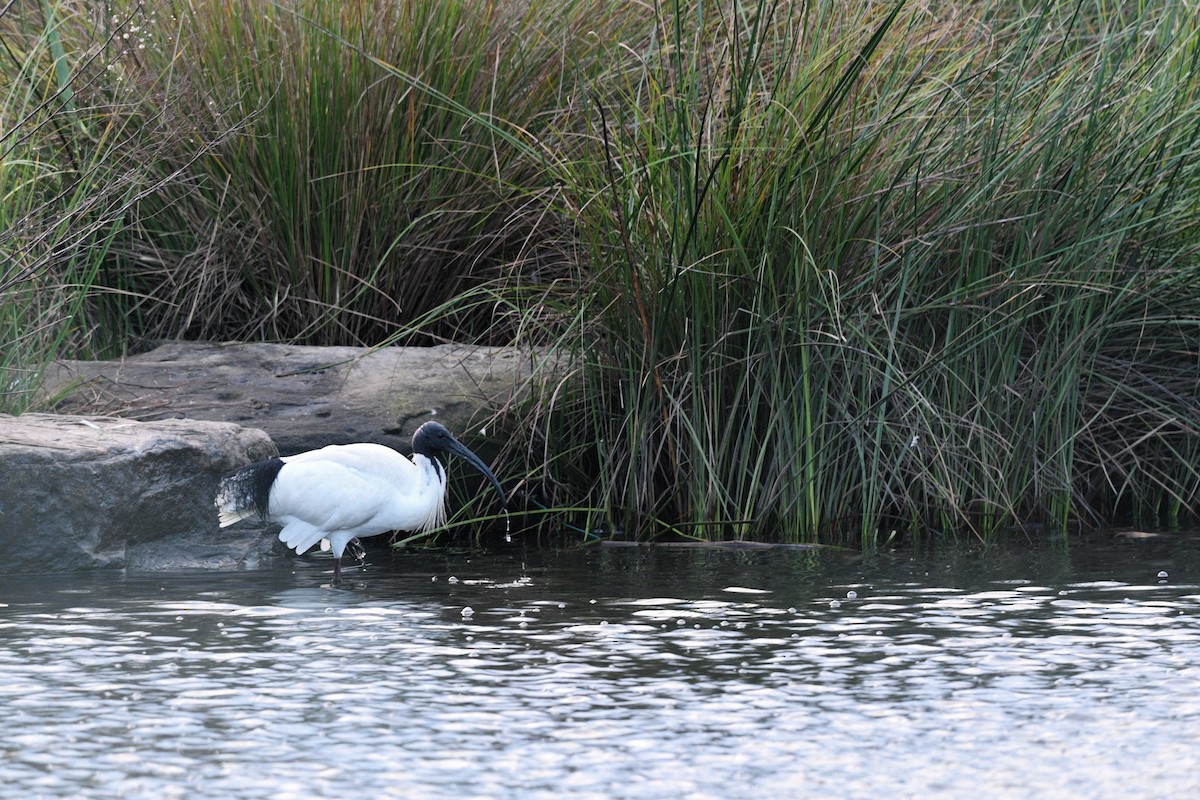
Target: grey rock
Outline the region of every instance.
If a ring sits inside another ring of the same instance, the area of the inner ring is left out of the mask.
[[[271,344],[232,344],[169,342],[149,352],[117,361],[63,361],[48,373],[44,391],[55,400],[53,408],[64,413],[105,414],[140,420],[184,418],[230,422],[266,431],[284,455],[332,444],[365,441],[379,442],[407,452],[412,433],[421,422],[435,417],[475,448],[497,433],[494,418],[525,395],[531,381],[556,377],[559,362],[538,351],[446,345],[420,348],[313,347]]]
[[[19,417],[0,415],[0,461],[5,475],[0,483],[0,572],[51,572],[104,568],[144,570],[253,566],[282,548],[260,527],[219,530],[213,500],[220,477],[237,466],[276,455],[276,447],[263,432],[225,423],[184,420],[150,422],[29,413]]]

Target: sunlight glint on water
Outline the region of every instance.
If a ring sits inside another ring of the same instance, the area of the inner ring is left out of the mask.
[[[1194,583],[1195,546],[1173,541],[1064,553],[967,556],[925,562],[902,556],[860,559],[814,554],[594,551],[584,554],[395,558],[375,550],[348,588],[330,590],[327,558],[288,559],[274,571],[188,575],[6,577],[0,612],[0,704],[6,727],[0,742],[0,783],[16,796],[67,797],[693,797],[774,796],[1075,797],[1200,797],[1195,743],[1200,732],[1200,591]]]

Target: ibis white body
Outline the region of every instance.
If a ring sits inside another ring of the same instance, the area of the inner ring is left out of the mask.
[[[270,518],[283,524],[278,538],[300,555],[327,537],[335,559],[341,559],[347,544],[352,538],[373,536],[394,531],[423,531],[439,526],[445,522],[446,475],[439,462],[416,453],[412,460],[383,445],[362,443],[328,447],[282,458],[283,464],[271,488],[268,512]]]
[[[340,565],[346,546],[353,539],[397,531],[425,531],[445,522],[446,471],[434,454],[449,451],[463,456],[492,482],[504,502],[504,492],[487,466],[438,423],[426,423],[414,434],[412,459],[386,446],[368,443],[337,445],[248,465],[222,480],[216,500],[221,528],[256,515],[282,524],[278,538],[300,555],[326,538],[334,555],[335,581],[340,580]]]

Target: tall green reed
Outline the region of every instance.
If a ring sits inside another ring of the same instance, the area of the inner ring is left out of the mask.
[[[60,354],[88,346],[92,336],[87,308],[112,244],[122,229],[123,217],[138,189],[137,174],[111,156],[120,131],[103,125],[89,110],[76,108],[74,87],[86,78],[90,64],[70,62],[59,30],[74,23],[75,10],[63,4],[46,2],[20,7],[9,5],[0,21],[5,89],[0,97],[0,410],[16,414],[33,403],[48,364]]]
[[[234,0],[206,0],[181,11],[179,45],[168,77],[150,103],[196,121],[195,148],[212,147],[203,159],[184,146],[163,170],[191,161],[186,180],[143,205],[147,241],[155,241],[161,270],[130,260],[121,270],[120,285],[146,297],[139,326],[150,334],[277,339],[315,343],[376,344],[478,285],[501,281],[514,288],[548,285],[567,271],[561,216],[550,212],[558,189],[543,163],[552,142],[548,127],[567,101],[561,76],[589,43],[583,26],[604,4],[589,0],[568,2],[480,3],[460,0],[271,4]],[[483,307],[438,315],[420,330],[419,341],[511,338],[513,332]],[[233,127],[241,133],[211,145],[212,137]]]
[[[557,446],[591,468],[589,498],[616,526],[640,535],[666,530],[702,538],[733,535],[796,541],[834,540],[849,534],[868,544],[896,529],[988,534],[1008,524],[1101,522],[1121,507],[1185,509],[1196,499],[1196,388],[1185,383],[1196,367],[1196,222],[1186,216],[1196,189],[1195,22],[1175,9],[1126,19],[1115,6],[1042,4],[1031,11],[973,5],[941,11],[915,4],[775,3],[692,4],[680,1],[657,6],[656,24],[627,61],[594,89],[597,107],[591,157],[577,160],[571,185],[586,246],[583,279],[591,294],[574,341],[586,380],[582,392],[563,404]]]

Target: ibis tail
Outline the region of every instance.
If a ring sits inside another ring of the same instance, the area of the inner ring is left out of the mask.
[[[271,488],[284,463],[282,459],[275,458],[243,466],[224,478],[219,485],[216,501],[220,528],[228,527],[240,521],[254,517],[264,521],[270,517],[270,494]]]

